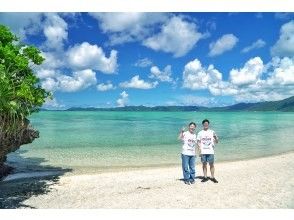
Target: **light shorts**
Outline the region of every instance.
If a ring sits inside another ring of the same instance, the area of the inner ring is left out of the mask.
[[[214,154],[201,154],[201,162],[203,163],[207,163],[207,162],[211,164],[212,163],[214,163]]]

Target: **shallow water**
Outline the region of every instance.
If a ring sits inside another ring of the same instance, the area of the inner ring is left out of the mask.
[[[202,128],[201,121],[207,117],[211,122],[211,127],[219,136],[220,142],[216,147],[216,161],[222,161],[237,160],[267,156],[286,152],[294,150],[294,122],[294,113],[272,112],[93,112],[81,111],[77,112],[55,111],[43,111],[33,115],[30,119],[34,127],[40,131],[40,137],[31,144],[24,146],[18,151],[9,155],[8,161],[16,166],[33,170],[45,166],[68,168],[84,173],[91,170],[101,171],[109,169],[113,169],[171,165],[180,163],[181,144],[177,139],[178,133],[182,126],[192,121],[197,123],[197,132]]]

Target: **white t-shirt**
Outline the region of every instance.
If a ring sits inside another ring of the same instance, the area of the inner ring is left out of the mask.
[[[214,154],[214,139],[213,134],[214,136],[214,131],[209,129],[207,130],[202,130],[198,133],[197,137],[197,141],[200,141],[200,146],[201,154]]]
[[[192,134],[188,131],[184,131],[186,132],[183,132],[183,139],[182,154],[191,156],[195,156],[195,150],[197,141],[196,140],[196,134]]]

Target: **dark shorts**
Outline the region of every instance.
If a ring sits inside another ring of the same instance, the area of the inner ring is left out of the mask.
[[[202,154],[201,157],[201,162],[204,163],[211,163],[209,164],[214,163],[214,154]]]

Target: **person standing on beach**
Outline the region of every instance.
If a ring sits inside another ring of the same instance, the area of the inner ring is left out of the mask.
[[[188,127],[189,129],[188,131],[184,131],[184,129],[181,130],[178,139],[182,140],[183,141],[181,158],[182,158],[182,166],[184,181],[184,183],[188,185],[196,183],[195,182],[195,168],[196,150],[195,152],[196,147],[196,143],[197,141],[195,132],[196,126],[195,122],[191,122]]]
[[[200,131],[197,136],[197,141],[198,149],[200,150],[201,160],[203,167],[203,171],[204,177],[201,182],[205,182],[208,181],[207,172],[207,163],[209,163],[210,167],[211,176],[210,180],[214,182],[214,183],[218,183],[214,176],[215,169],[214,164],[214,150],[215,144],[218,143],[218,139],[219,140],[217,136],[213,130],[209,129],[209,123],[210,123],[208,119],[204,119],[202,122],[203,128],[204,129]]]

